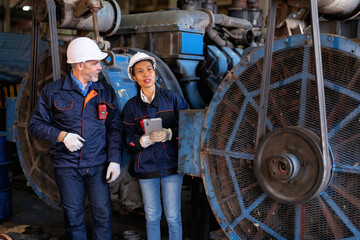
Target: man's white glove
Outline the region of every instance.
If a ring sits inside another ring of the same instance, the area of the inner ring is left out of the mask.
[[[107,183],[110,183],[114,181],[119,177],[120,173],[120,165],[118,163],[114,162],[110,162],[108,167],[107,170],[106,177]]]
[[[149,138],[151,142],[164,142],[170,140],[171,140],[172,136],[172,132],[170,128],[162,128],[162,130],[160,131],[151,131],[149,134]]]
[[[67,134],[63,140],[63,142],[69,151],[72,152],[76,151],[82,148],[83,144],[86,141],[82,137],[77,134],[69,133],[67,133]]]

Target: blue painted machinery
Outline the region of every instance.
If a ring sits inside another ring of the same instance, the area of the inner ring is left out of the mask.
[[[201,177],[211,208],[223,231],[229,239],[360,239],[360,192],[357,187],[360,173],[360,156],[358,144],[360,136],[359,115],[360,87],[359,82],[360,46],[355,42],[339,36],[326,34],[320,36],[305,34],[283,37],[274,42],[268,28],[266,46],[260,44],[263,37],[260,33],[262,14],[257,1],[234,1],[234,7],[228,16],[217,13],[216,4],[211,1],[178,1],[179,9],[159,12],[121,15],[116,2],[109,2],[99,9],[92,5],[97,10],[90,13],[88,4],[60,4],[59,27],[89,31],[94,30],[95,39],[110,55],[102,64],[103,75],[117,93],[119,105],[123,107],[127,100],[136,94],[136,85],[128,78],[126,68],[131,56],[141,50],[157,58],[156,82],[161,87],[175,90],[189,101],[192,110],[182,112],[180,116],[179,141],[179,171],[190,176]],[[56,51],[51,50],[41,53],[39,62],[34,69],[37,77],[35,83],[31,73],[25,76],[16,102],[13,129],[14,134],[8,138],[16,141],[20,159],[25,175],[38,196],[50,205],[58,208],[59,200],[48,152],[48,143],[32,138],[26,129],[31,116],[34,101],[42,87],[55,78],[55,72],[64,75],[70,68],[65,62],[66,45],[74,36],[63,36],[55,32],[61,43]],[[136,179],[131,178],[126,171],[130,157],[130,153],[124,152],[125,161],[120,178],[110,187],[114,190],[113,200],[128,208],[141,207],[140,191]],[[350,9],[341,9],[334,15],[324,10],[330,20],[335,16],[354,17],[358,12],[358,3],[354,0]],[[305,1],[286,1],[289,7],[308,7],[309,3]],[[319,68],[323,74],[324,99],[319,94]],[[48,12],[35,13],[38,22],[46,21]],[[270,11],[269,26],[275,26],[275,13]],[[54,71],[54,57],[59,59],[59,71]],[[98,22],[92,21],[94,12],[98,12]],[[272,0],[270,10],[276,6],[276,1]],[[265,130],[259,139],[260,127]],[[327,130],[324,138],[324,122]],[[47,4],[43,0],[37,4]],[[324,148],[329,155],[324,155]]]
[[[49,147],[47,143],[41,140],[32,138],[28,133],[27,127],[38,95],[43,86],[69,71],[69,67],[66,63],[66,46],[76,36],[57,33],[57,29],[74,29],[79,31],[83,34],[92,30],[100,47],[109,52],[109,56],[103,63],[103,75],[117,93],[119,104],[122,108],[128,99],[136,94],[135,84],[128,78],[126,70],[130,57],[138,51],[144,51],[155,57],[157,61],[156,79],[159,86],[175,90],[181,95],[185,96],[193,108],[204,108],[208,103],[224,75],[239,62],[242,50],[236,50],[234,46],[244,46],[257,45],[258,41],[253,39],[261,34],[259,29],[253,27],[249,20],[262,19],[259,14],[247,19],[235,18],[213,13],[215,4],[209,4],[207,9],[201,12],[202,6],[192,7],[188,6],[187,10],[172,10],[160,12],[125,15],[121,15],[119,7],[115,1],[98,2],[76,1],[60,2],[55,6],[44,0],[40,0],[35,3],[33,20],[34,24],[32,47],[32,60],[29,74],[25,76],[19,91],[19,96],[14,110],[15,114],[14,121],[8,121],[10,135],[9,139],[16,140],[20,160],[25,174],[30,184],[39,196],[50,205],[55,207],[59,206],[59,200],[48,152]],[[127,208],[138,208],[142,203],[137,181],[129,176],[126,170],[130,155],[125,151],[123,171],[120,178],[113,190],[115,194],[114,198]],[[40,24],[49,23],[49,33],[52,48],[40,53],[37,42],[40,37]],[[206,32],[211,33],[212,38],[204,38]],[[204,48],[205,41],[213,41],[209,44]],[[260,8],[251,8],[256,11],[261,12]],[[226,32],[228,37],[219,37]],[[93,21],[95,14],[97,21]]]
[[[356,43],[338,36],[328,35],[321,35],[326,103],[329,133],[330,165],[326,165],[322,160],[319,136],[319,114],[316,104],[317,99],[314,69],[311,64],[314,54],[310,35],[298,35],[274,42],[273,59],[274,67],[271,72],[269,107],[266,124],[268,132],[256,148],[256,140],[260,93],[261,71],[264,61],[264,48],[258,48],[241,61],[223,80],[206,111],[194,110],[182,113],[180,134],[180,166],[185,174],[202,177],[214,213],[229,239],[359,239],[359,204],[360,192],[356,186],[359,179],[359,115],[360,87],[357,75],[360,58],[360,46]],[[194,159],[193,164],[185,164],[190,159]],[[195,123],[191,129],[186,122]],[[264,159],[258,164],[259,159]]]

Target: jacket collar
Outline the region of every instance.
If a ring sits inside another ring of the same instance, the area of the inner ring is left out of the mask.
[[[71,79],[70,72],[66,75],[66,76],[64,80],[62,88],[65,90],[73,90],[81,92],[79,88],[73,80]],[[91,89],[95,89],[100,90],[105,89],[105,88],[101,82],[100,79],[101,78],[99,75],[99,80],[97,82],[93,82],[91,86],[90,87],[89,92]]]
[[[138,87],[137,95],[137,99],[140,103],[141,106],[143,110],[146,110],[148,105],[152,105],[156,107],[160,106],[159,105],[159,99],[160,89],[156,84],[155,86],[155,96],[153,100],[150,104],[144,102],[141,98],[140,87]]]

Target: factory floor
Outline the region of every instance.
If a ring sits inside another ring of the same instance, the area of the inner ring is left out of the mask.
[[[37,197],[31,188],[26,186],[26,179],[22,175],[14,177],[12,187],[12,212],[11,216],[0,221],[0,234],[5,233],[12,237],[13,240],[21,239],[22,240],[30,239],[67,240],[66,232],[64,226],[62,210],[55,209],[49,206]],[[191,205],[191,193],[188,186],[183,186],[182,200],[183,235],[185,240],[196,239],[196,240],[215,239],[225,239],[224,236],[214,238],[210,238],[210,232],[214,227],[214,219],[209,206],[203,207],[195,207]],[[145,217],[142,209],[138,209],[133,211],[122,211],[118,209],[113,209],[113,239],[146,239]],[[163,215],[161,226],[163,235],[162,240],[168,239],[166,222]],[[90,216],[88,212],[86,218],[88,228],[89,236],[91,236]],[[219,231],[213,231],[212,236],[218,235]]]
[[[69,239],[66,234],[63,218],[63,214],[62,210],[52,208],[45,203],[34,193],[30,187],[21,186],[16,178],[12,186],[12,212],[11,216],[0,221],[0,234],[5,233],[14,239],[34,239],[65,240]],[[145,220],[143,212],[140,210],[126,213],[113,210],[113,239],[123,239],[123,233],[126,231],[133,231],[133,234],[140,235],[141,239],[145,239],[146,234],[145,229]],[[88,211],[86,214],[86,219],[89,235],[91,235],[91,230],[90,215]]]

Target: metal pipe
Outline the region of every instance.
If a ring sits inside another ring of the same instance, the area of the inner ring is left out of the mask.
[[[323,14],[336,15],[348,15],[360,8],[360,0],[317,0],[318,10],[319,12]],[[299,8],[310,8],[310,1],[308,0],[287,0],[288,5]]]
[[[252,30],[238,29],[240,30],[234,31],[234,33],[231,32],[225,28],[222,28],[223,31],[227,33],[230,37],[236,40],[237,44],[246,45],[250,45],[254,40],[254,34]]]
[[[180,81],[180,84],[182,88],[185,99],[187,100],[189,104],[192,109],[201,109],[205,108],[206,105],[199,93],[198,88],[198,81]]]
[[[220,25],[227,27],[241,28],[248,29],[252,29],[252,24],[248,21],[244,19],[235,18],[222,14],[215,14],[214,17],[214,23]]]
[[[206,31],[206,34],[207,32],[209,38],[216,43],[216,45],[223,47],[229,47],[233,49],[234,47],[234,45],[230,42],[221,38],[219,34],[216,30],[212,28],[208,28]]]
[[[360,3],[360,0],[318,0],[318,9],[320,13],[335,15],[346,15],[350,13],[355,9],[359,7]]]
[[[120,26],[121,16],[120,8],[118,4],[115,0],[109,1],[103,1],[103,7],[97,11],[97,15],[98,29],[99,32],[105,33],[109,36],[115,33]],[[59,28],[72,29],[90,31],[94,31],[94,23],[93,16],[86,17],[80,17],[76,18],[74,13],[75,9],[75,0],[64,0],[63,3],[62,16],[59,20],[60,24],[59,23]]]
[[[167,11],[135,14],[123,15],[121,21],[121,25],[117,33],[117,34],[121,34],[125,31],[141,31],[143,32],[145,28],[149,31],[151,31],[155,28],[168,27],[166,28],[173,27],[180,28],[183,30],[188,30],[195,31],[204,33],[206,28],[209,24],[209,19],[208,14],[202,11],[186,10],[171,10]]]

